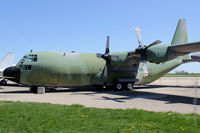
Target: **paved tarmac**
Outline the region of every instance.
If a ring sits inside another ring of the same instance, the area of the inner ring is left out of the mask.
[[[108,108],[119,109],[135,108],[140,109],[159,112],[170,112],[168,111],[183,113],[196,113],[200,114],[200,78],[162,78],[149,85],[143,86],[136,86],[134,91],[124,91],[118,92],[120,91],[100,90],[93,90],[88,88],[77,89],[73,90],[65,88],[59,88],[56,90],[49,90],[44,94],[34,94],[30,93],[28,87],[16,87],[15,85],[7,86],[0,86],[0,100],[16,101],[29,102],[37,102],[59,104],[63,104],[67,105],[78,104],[84,105],[87,107]]]

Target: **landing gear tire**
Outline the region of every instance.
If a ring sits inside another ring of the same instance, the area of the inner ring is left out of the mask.
[[[7,85],[7,81],[4,79],[5,80],[1,80],[0,84],[3,85]]]
[[[116,90],[120,91],[123,90],[123,86],[122,83],[117,83],[116,86]]]
[[[127,86],[126,86],[128,90],[132,90],[133,88],[133,87],[132,83],[127,83]]]

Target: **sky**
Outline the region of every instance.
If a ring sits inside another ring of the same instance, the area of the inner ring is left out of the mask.
[[[88,53],[102,53],[105,51],[106,39],[106,35],[110,36],[110,52],[127,51],[131,51],[138,47],[136,35],[134,29],[135,26],[140,26],[142,33],[142,41],[145,46],[156,40],[161,40],[163,44],[170,44],[179,18],[185,18],[187,23],[188,39],[189,42],[200,41],[200,37],[199,33],[200,29],[200,17],[199,10],[200,0],[168,0],[166,1],[156,0],[90,0],[0,0],[0,60],[8,52],[14,52],[14,63],[16,64],[23,55],[29,53],[31,49],[34,51],[55,51],[68,52],[72,51]],[[188,72],[196,72],[200,73],[200,63],[191,63],[182,65],[174,70],[172,71],[184,70]]]

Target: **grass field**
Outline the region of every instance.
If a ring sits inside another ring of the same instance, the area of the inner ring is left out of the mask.
[[[83,106],[79,105],[65,106],[67,105],[59,105],[36,103],[8,102],[4,101],[0,101],[0,133],[24,133],[29,132],[60,133],[72,133],[84,132],[97,133],[101,132],[110,133],[137,132],[144,133],[148,132],[157,133],[162,133],[166,132],[171,133],[179,132],[192,133],[196,133],[200,132],[200,115],[194,114],[178,114],[170,112],[164,113],[160,113],[150,112],[142,110],[130,109],[125,110],[117,109],[105,109],[87,108]]]
[[[163,76],[166,77],[200,77],[200,74],[187,74],[183,75],[175,74],[167,74]]]

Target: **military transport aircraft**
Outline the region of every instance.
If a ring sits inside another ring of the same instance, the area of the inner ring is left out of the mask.
[[[0,84],[4,85],[8,83],[7,82],[3,77],[3,71],[8,67],[13,66],[13,59],[14,57],[12,52],[8,52],[3,58],[0,62],[0,79],[2,79],[0,82]]]
[[[140,29],[141,28],[137,27],[135,29],[138,39],[139,47],[132,51],[128,52],[116,52],[110,53],[109,44],[109,36],[107,39],[106,49],[104,54],[97,53],[97,54],[80,53],[74,52],[69,53],[65,52],[32,52],[26,55],[18,62],[16,66],[5,69],[3,73],[4,77],[13,77],[8,79],[18,83],[30,86],[30,90],[37,91],[37,87],[56,87],[61,86],[65,87],[84,86],[105,86],[103,87],[114,86],[117,90],[121,90],[124,88],[132,89],[134,84],[145,84],[150,83],[154,81],[173,69],[180,65],[184,63],[192,62],[200,60],[200,55],[194,55],[190,57],[188,54],[194,52],[200,51],[200,42],[195,42],[187,43],[187,37],[186,24],[185,20],[181,18],[178,23],[171,45],[156,45],[162,42],[158,40],[154,42],[147,46],[142,44]]]

